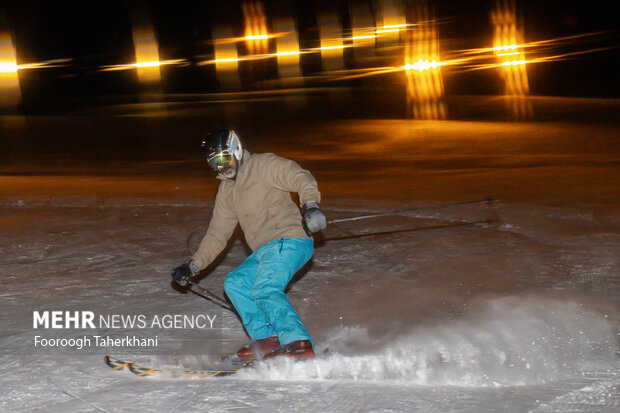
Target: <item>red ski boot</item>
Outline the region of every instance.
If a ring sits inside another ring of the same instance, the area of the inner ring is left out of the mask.
[[[281,346],[277,336],[273,336],[264,339],[260,339],[248,344],[244,346],[236,353],[235,358],[240,361],[253,360],[258,360],[263,358],[267,354],[273,351],[280,349]]]
[[[308,359],[315,355],[313,348],[312,342],[309,340],[298,340],[289,343],[283,346],[276,350],[270,352],[263,357],[265,359],[277,357],[283,355],[291,357],[300,360]]]

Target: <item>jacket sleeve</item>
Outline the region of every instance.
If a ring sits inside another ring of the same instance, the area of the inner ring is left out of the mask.
[[[222,185],[220,185],[215,201],[214,211],[206,234],[202,240],[197,250],[191,258],[199,269],[202,270],[210,264],[225,247],[235,228],[238,222],[237,218],[233,212],[226,204],[224,195],[222,195]]]
[[[267,159],[265,171],[266,177],[275,188],[290,192],[295,192],[299,194],[300,204],[302,206],[311,200],[320,203],[320,194],[316,180],[309,171],[303,169],[294,161],[271,154]]]

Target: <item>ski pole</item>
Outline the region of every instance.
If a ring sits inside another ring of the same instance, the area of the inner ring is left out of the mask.
[[[486,198],[482,200],[469,201],[452,203],[418,207],[411,208],[378,213],[374,213],[370,214],[341,218],[332,219],[328,220],[329,224],[359,220],[376,217],[385,216],[399,215],[403,213],[408,212],[419,210],[435,209],[472,204],[486,203],[490,205],[493,201],[498,201],[500,200],[489,197]]]
[[[496,222],[496,220],[489,219],[489,220],[476,221],[468,222],[470,221],[449,223],[420,227],[414,227],[394,229],[385,231],[362,233],[326,238],[321,238],[322,242],[336,241],[373,236],[384,235],[388,235],[406,232],[430,230],[452,228],[452,227],[469,226],[484,224],[490,224]]]
[[[232,312],[235,313],[235,311],[232,307],[228,305],[227,301],[222,297],[202,287],[198,284],[190,280],[186,281],[190,286],[190,290],[197,294],[202,296],[207,299]],[[200,293],[196,292],[197,291],[192,290],[192,287],[196,287]]]

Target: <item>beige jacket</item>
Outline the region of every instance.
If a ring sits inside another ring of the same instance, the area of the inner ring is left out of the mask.
[[[219,186],[215,201],[214,211],[206,234],[192,258],[196,266],[201,270],[210,264],[225,247],[238,222],[249,246],[254,251],[270,241],[281,238],[309,238],[302,227],[302,219],[300,211],[291,198],[290,192],[299,193],[300,206],[311,201],[321,202],[316,180],[311,174],[293,161],[268,153],[254,155],[245,150],[234,181],[218,176],[222,181]]]

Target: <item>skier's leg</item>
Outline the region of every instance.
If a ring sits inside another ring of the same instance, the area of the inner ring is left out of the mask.
[[[277,333],[281,343],[286,344],[298,340],[313,340],[283,291],[293,276],[311,257],[314,251],[312,239],[300,239],[286,238],[274,241],[261,248],[258,255],[259,262],[257,276],[250,294],[251,298],[262,311],[267,315],[267,319]]]
[[[247,333],[253,341],[273,336],[276,332],[272,326],[268,324],[267,318],[264,312],[256,306],[250,295],[258,271],[259,261],[255,254],[251,254],[238,268],[228,274],[224,282],[224,288],[227,294],[241,318]]]

